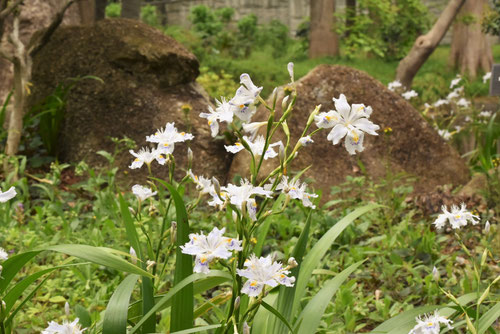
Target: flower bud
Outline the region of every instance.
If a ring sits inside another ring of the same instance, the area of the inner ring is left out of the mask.
[[[246,321],[245,321],[243,325],[243,334],[250,334],[250,327]]]
[[[278,95],[278,91],[277,87],[275,87],[271,95],[272,97],[273,105],[273,109],[274,109],[276,104]]]
[[[220,195],[221,190],[220,188],[220,184],[218,180],[214,177],[212,177],[212,183],[214,187],[214,189],[216,193],[216,194]]]
[[[289,269],[294,268],[298,266],[298,264],[294,257],[290,257],[288,261],[288,266],[291,268]]]
[[[137,255],[135,249],[132,247],[130,247],[131,262],[135,265],[137,264]]]
[[[70,306],[68,302],[66,302],[64,308],[66,316],[69,317],[70,313]]]
[[[382,290],[378,289],[376,290],[375,291],[375,299],[377,302],[380,298],[382,294]]]
[[[486,262],[488,253],[488,249],[486,248],[485,248],[482,255],[481,260],[481,266],[484,266]]]
[[[308,120],[306,124],[308,124],[305,126],[308,126],[313,123],[315,119],[314,118],[319,112],[320,108],[321,110],[321,105],[317,105],[313,112],[310,114]]]
[[[437,283],[440,279],[440,274],[436,267],[434,265],[434,267],[432,271],[433,278]]]
[[[239,308],[240,304],[240,296],[237,296],[234,303],[234,308],[235,310]]]
[[[487,221],[484,228],[484,232],[487,236],[490,232],[490,228],[491,228],[489,221]]]
[[[285,111],[287,106],[288,98],[289,100],[289,95],[288,95],[284,97],[282,101],[282,110]]]
[[[287,66],[287,67],[290,77],[292,84],[294,81],[294,64],[293,62],[289,62]]]
[[[130,213],[135,216],[135,211],[132,207],[128,207]],[[139,200],[140,202],[140,199]]]
[[[286,158],[286,154],[284,145],[280,142],[278,152],[280,163],[282,164],[284,163]]]
[[[192,166],[193,158],[193,152],[190,147],[189,149],[188,147],[187,152],[188,166],[190,167]],[[188,169],[190,169],[189,167]]]

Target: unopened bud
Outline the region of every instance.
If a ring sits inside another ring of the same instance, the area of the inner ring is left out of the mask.
[[[484,228],[484,232],[487,236],[490,232],[490,228],[491,228],[489,221],[487,221]]]
[[[131,262],[135,265],[137,264],[137,255],[135,249],[132,247],[130,247]]]
[[[481,266],[484,266],[486,262],[488,253],[488,249],[486,248],[485,248],[482,255],[481,260]]]
[[[290,268],[294,268],[298,266],[298,264],[294,257],[290,257],[288,261],[288,264]]]
[[[234,222],[238,221],[237,220],[237,213],[234,211],[232,211],[232,217]]]
[[[66,302],[64,307],[66,316],[69,317],[70,313],[70,306],[68,302]]]
[[[152,267],[156,265],[156,262],[151,260],[149,260],[146,262],[147,266],[147,270],[149,271]]]
[[[240,296],[237,296],[234,303],[234,309],[237,310],[239,308],[240,304]]]
[[[273,104],[273,108],[274,110],[277,101],[278,91],[277,87],[275,87],[271,95],[272,97]]]
[[[287,67],[290,77],[292,84],[294,81],[294,64],[293,62],[289,62],[287,66]]]
[[[288,95],[284,97],[282,101],[282,110],[285,111],[287,106],[288,98],[289,100],[289,95]]]
[[[177,225],[176,221],[172,221],[171,224],[170,233],[171,231],[171,242],[173,245],[176,241],[176,235]]]
[[[285,162],[286,156],[285,148],[283,144],[283,143],[280,142],[279,147],[279,151],[278,149],[279,155],[279,159],[281,164]]]
[[[318,105],[314,110],[309,116],[307,123],[307,126],[313,123],[311,122],[314,122],[314,117],[318,114],[321,107],[321,105]]]
[[[218,180],[214,177],[212,177],[212,183],[214,187],[215,192],[219,195],[221,191],[220,186],[220,184]]]
[[[434,267],[432,271],[433,278],[437,283],[440,279],[440,274],[436,267],[434,265]]]
[[[250,334],[250,327],[246,321],[245,321],[243,325],[243,334]]]
[[[187,152],[188,166],[191,167],[193,159],[193,151],[189,148],[188,147]]]
[[[128,207],[130,213],[135,216],[135,214],[136,214],[134,209],[132,207]]]

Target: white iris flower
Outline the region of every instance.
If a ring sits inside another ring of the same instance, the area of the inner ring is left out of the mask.
[[[214,111],[210,105],[208,108],[210,113],[200,113],[199,117],[206,118],[210,127],[212,137],[214,137],[218,134],[219,130],[219,121],[222,122],[231,123],[233,120],[233,106],[222,97],[220,101],[216,100],[217,107]]]
[[[189,176],[196,185],[196,189],[198,189],[199,190],[201,194],[206,194],[210,193],[214,191],[214,187],[211,180],[206,178],[202,176],[197,177],[199,176],[194,175],[192,171],[188,169],[188,174]]]
[[[303,205],[306,207],[310,207],[315,210],[315,205],[311,202],[311,198],[315,198],[319,196],[316,194],[306,192],[306,184],[302,183],[298,180],[289,180],[288,176],[284,176],[281,180],[279,184],[277,185],[276,190],[280,190],[291,198],[301,200]]]
[[[1,192],[0,190],[0,202],[4,203],[15,197],[17,194],[15,187],[11,187],[5,192]]]
[[[440,330],[441,324],[445,324],[449,329],[454,329],[451,325],[452,321],[444,317],[439,315],[436,310],[433,315],[424,315],[422,319],[420,316],[416,318],[417,325],[407,334],[439,334]]]
[[[244,122],[249,122],[252,116],[256,110],[255,104],[258,96],[264,87],[257,87],[252,81],[249,75],[244,72],[240,77],[240,82],[242,85],[237,90],[235,95],[229,102],[233,107],[233,113]]]
[[[166,161],[165,157],[162,153],[163,151],[157,148],[158,149],[141,148],[137,153],[132,150],[128,151],[136,158],[128,168],[134,169],[141,168],[144,163],[149,166],[155,159],[160,165],[164,165]]]
[[[265,285],[269,286],[273,288],[281,284],[290,287],[294,286],[295,277],[288,277],[289,271],[283,267],[281,263],[272,261],[271,256],[257,258],[253,253],[248,260],[246,260],[244,265],[247,269],[237,269],[238,275],[249,279],[245,283],[241,291],[251,297],[257,297],[262,291]]]
[[[338,99],[332,98],[335,103],[336,111],[332,110],[327,113],[321,113],[315,117],[316,125],[321,128],[333,128],[326,138],[332,141],[334,145],[338,144],[342,138],[346,137],[345,144],[346,150],[352,155],[357,152],[362,152],[364,149],[363,145],[364,133],[374,135],[378,135],[375,131],[379,130],[379,126],[373,123],[368,119],[372,112],[372,108],[363,104],[355,104],[349,105],[344,94],[341,94]]]
[[[157,193],[156,191],[154,192],[149,188],[137,184],[132,187],[132,191],[135,196],[141,201],[143,201],[146,199],[156,195]]]
[[[449,104],[449,100],[445,99],[440,99],[434,103],[433,106],[435,107],[439,107],[443,105]]]
[[[490,72],[488,72],[482,77],[483,83],[485,83],[489,80],[491,79],[492,73]]]
[[[191,140],[195,137],[193,135],[188,133],[182,132],[179,133],[175,127],[175,123],[167,123],[164,129],[160,129],[153,135],[146,137],[146,141],[158,144],[158,148],[165,154],[172,154],[174,150],[175,143],[179,142],[183,142],[187,140]]]
[[[309,145],[315,142],[311,139],[311,137],[309,136],[304,136],[306,137],[302,137],[297,141],[304,147]]]
[[[277,146],[283,145],[281,141],[279,141],[269,145],[268,146],[267,151],[263,152],[265,145],[265,140],[264,136],[260,135],[253,141],[245,135],[243,138],[250,148],[251,151],[254,156],[260,156],[264,153],[264,158],[265,160],[276,157],[279,154],[273,148]],[[236,154],[244,149],[243,143],[238,142],[233,145],[225,145],[226,150],[231,153]]]
[[[451,89],[459,84],[462,79],[460,75],[458,73],[456,77],[456,78],[451,81],[450,85],[450,89]]]
[[[473,214],[466,210],[466,206],[463,202],[460,207],[453,205],[451,207],[451,211],[448,211],[445,205],[442,206],[443,213],[439,215],[437,219],[433,223],[437,229],[442,229],[445,225],[446,221],[448,221],[453,229],[457,229],[463,226],[466,226],[469,221],[475,226],[479,221],[479,217]]]
[[[49,322],[49,326],[40,334],[79,334],[83,333],[86,329],[81,329],[81,327],[78,323],[79,319],[77,318],[72,322],[70,323],[64,319],[63,324],[59,324],[53,321]]]
[[[241,241],[231,238],[224,237],[225,227],[220,230],[216,227],[215,227],[206,237],[203,233],[199,234],[189,234],[190,241],[183,246],[181,245],[182,253],[196,256],[195,263],[194,272],[201,273],[209,273],[209,263],[216,258],[227,259],[232,255],[231,251],[242,251]]]
[[[255,195],[259,195],[269,197],[271,198],[272,192],[261,187],[254,187],[247,179],[242,179],[239,187],[232,184],[228,184],[227,187],[221,187],[221,189],[225,195],[229,199],[230,203],[234,205],[241,210],[243,205],[245,203],[250,216],[254,220],[256,219],[257,207],[256,201],[251,197]],[[215,200],[219,196],[213,196]]]

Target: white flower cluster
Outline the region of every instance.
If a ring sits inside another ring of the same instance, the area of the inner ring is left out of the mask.
[[[282,263],[272,261],[271,256],[257,258],[253,253],[245,262],[244,265],[247,269],[238,269],[237,271],[238,275],[248,279],[243,286],[242,292],[252,297],[256,297],[261,293],[264,286],[267,285],[273,288],[281,284],[290,287],[294,286],[295,277],[287,277],[290,271],[283,267]]]
[[[249,122],[256,110],[256,103],[259,95],[263,88],[255,86],[248,74],[244,73],[240,77],[241,86],[238,88],[234,97],[228,101],[224,98],[221,98],[221,101],[216,100],[217,106],[215,110],[209,106],[209,113],[200,113],[200,117],[206,118],[210,127],[212,137],[214,137],[218,134],[219,128],[219,122],[232,123],[234,116],[238,117],[242,122]]]
[[[394,92],[400,92],[404,90],[405,89],[399,80],[395,80],[395,81],[389,83],[388,85],[388,89]],[[408,91],[405,91],[401,93],[401,96],[407,100],[409,100],[413,98],[418,96],[418,94],[416,91],[412,90]]]
[[[164,129],[159,129],[155,134],[146,137],[146,141],[157,144],[156,149],[145,148],[141,148],[138,153],[137,153],[132,150],[128,151],[136,158],[128,168],[134,169],[141,168],[145,163],[148,167],[155,160],[162,166],[167,162],[165,156],[173,153],[175,145],[175,143],[194,139],[193,135],[188,133],[182,132],[179,133],[174,123],[167,123]]]
[[[241,241],[231,238],[224,237],[225,227],[220,230],[216,227],[206,236],[202,233],[198,234],[189,234],[190,241],[183,246],[181,245],[182,253],[196,256],[195,257],[195,263],[194,272],[201,273],[209,273],[209,265],[215,258],[228,259],[232,255],[231,251],[241,251]]]
[[[346,149],[352,156],[356,151],[361,152],[364,150],[363,144],[364,134],[377,135],[376,131],[379,130],[379,126],[371,122],[369,118],[372,112],[372,108],[363,104],[355,104],[349,105],[344,94],[341,94],[338,99],[332,98],[335,104],[336,110],[331,110],[328,112],[323,112],[315,116],[316,124],[318,128],[333,128],[326,138],[332,141],[334,145],[338,144],[341,139],[346,137],[345,144]]]
[[[442,206],[443,213],[439,215],[437,219],[433,223],[437,229],[442,229],[448,221],[453,229],[458,229],[463,226],[466,226],[469,221],[475,226],[479,221],[479,217],[473,214],[466,210],[466,206],[463,202],[460,207],[460,208],[454,205],[451,206],[451,211],[448,211],[445,205]]]
[[[439,313],[435,310],[434,314],[428,315],[424,314],[423,318],[419,316],[416,319],[417,325],[407,334],[439,334],[440,330],[441,324],[445,324],[450,330],[454,328],[450,325],[452,321],[444,317],[439,315]]]
[[[150,188],[148,188],[137,184],[132,187],[132,191],[135,196],[141,201],[147,200],[146,199],[156,195],[157,194],[156,190],[154,193]]]

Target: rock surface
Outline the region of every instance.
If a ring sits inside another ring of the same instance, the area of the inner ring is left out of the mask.
[[[334,109],[333,97],[338,98],[341,93],[345,94],[349,103],[362,103],[374,108],[370,119],[381,128],[378,136],[365,135],[365,151],[351,157],[342,144],[334,146],[326,138],[330,128],[320,132],[313,137],[314,143],[301,150],[291,169],[296,171],[308,166],[312,166],[305,174],[315,180],[313,186],[322,190],[325,198],[329,197],[330,187],[344,182],[347,175],[361,175],[360,167],[361,163],[369,176],[375,178],[385,177],[388,167],[393,173],[405,172],[418,178],[414,186],[417,193],[430,191],[437,186],[446,184],[459,185],[465,184],[469,178],[469,171],[465,163],[454,149],[445,142],[408,102],[398,95],[390,91],[378,81],[361,71],[343,66],[320,65],[297,82],[298,96],[293,115],[288,121],[293,145],[297,141],[310,114],[318,103],[322,105],[321,112]],[[250,164],[248,152],[241,152],[233,160],[230,175],[245,175]],[[268,112],[261,106],[251,121],[260,121],[267,120]],[[272,164],[266,163],[263,168],[269,170],[277,165],[277,161],[268,160]],[[277,106],[281,105],[284,89],[280,89]],[[391,135],[384,134],[383,128],[392,127]],[[310,130],[316,129],[314,124]]]
[[[176,41],[153,28],[137,21],[125,19],[104,20],[93,26],[60,28],[53,36],[50,42],[34,59],[33,74],[34,89],[31,99],[31,105],[52,93],[58,84],[70,78],[92,75],[101,78],[104,83],[89,79],[81,81],[71,90],[67,104],[65,119],[59,142],[60,158],[65,161],[77,162],[83,159],[94,165],[102,163],[102,158],[95,153],[101,149],[113,153],[114,145],[109,138],[126,136],[136,141],[137,147],[148,146],[144,138],[169,122],[175,122],[178,130],[192,133],[196,138],[188,144],[184,143],[176,144],[174,153],[178,170],[186,165],[186,150],[189,145],[194,152],[195,160],[193,168],[195,173],[218,177],[224,180],[231,162],[221,143],[213,141],[204,120],[198,117],[199,113],[206,110],[210,103],[203,91],[194,81],[198,74],[199,63],[195,57]],[[121,171],[128,171],[134,180],[145,179],[147,173],[146,169],[132,170],[127,169],[134,158],[126,151],[118,156],[117,162]],[[153,173],[166,177],[167,167],[153,163]],[[192,108],[187,120],[180,107],[188,103]]]

